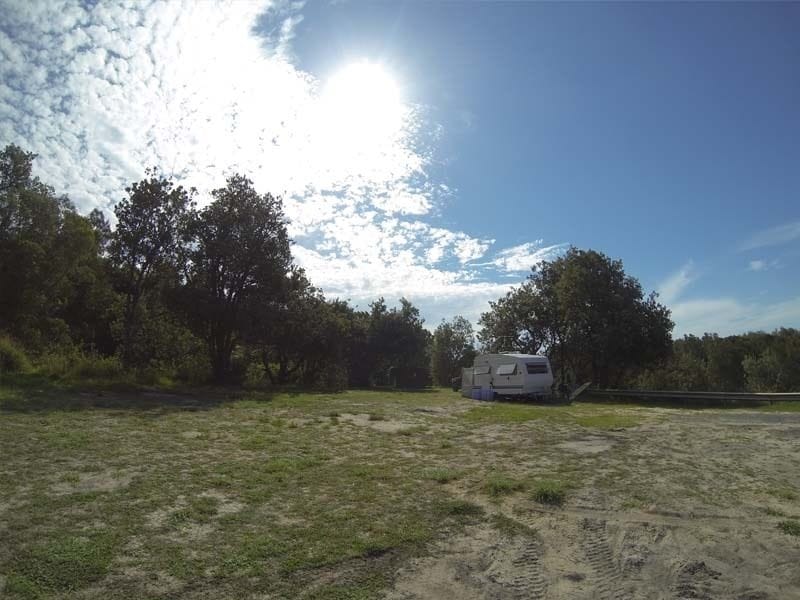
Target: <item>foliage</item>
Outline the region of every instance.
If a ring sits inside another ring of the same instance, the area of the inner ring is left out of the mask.
[[[641,374],[632,382],[633,386],[645,389],[665,389],[694,391],[759,392],[792,392],[800,390],[800,330],[788,328],[782,328],[771,333],[757,332],[725,337],[707,333],[701,337],[689,335],[673,343],[671,356],[659,365]]]
[[[474,345],[474,336],[471,323],[462,316],[457,316],[448,322],[443,320],[433,333],[431,352],[431,370],[434,382],[440,386],[449,386],[451,379],[460,375],[460,368],[472,365],[476,352]]]
[[[201,211],[195,208],[196,192],[153,169],[126,189],[127,195],[115,206],[115,228],[100,209],[81,216],[70,200],[32,174],[36,155],[11,144],[0,152],[0,356],[3,371],[34,369],[39,375],[70,379],[162,381],[244,383],[252,387],[295,385],[331,391],[399,382],[408,373],[415,382],[428,381],[428,368],[439,385],[445,385],[474,359],[472,325],[460,315],[438,325],[432,336],[426,329],[418,308],[404,297],[393,308],[381,297],[361,311],[342,299],[328,299],[293,261],[281,198],[257,192],[250,180],[239,174],[228,179]],[[485,350],[548,354],[562,382],[591,380],[603,385],[722,391],[800,391],[800,331],[788,329],[735,336],[688,336],[671,344],[669,311],[624,271],[621,262],[594,251],[571,248],[563,257],[537,265],[525,282],[495,303],[481,317],[478,337]],[[491,413],[470,414],[469,418],[495,418],[521,422],[538,415]]]
[[[25,341],[26,346],[37,351],[53,345],[68,344],[74,341],[106,348],[108,340],[108,313],[102,308],[113,304],[108,297],[109,288],[104,277],[97,236],[91,222],[77,213],[68,198],[56,196],[54,190],[32,175],[32,164],[37,155],[25,152],[11,144],[0,153],[0,328]]]
[[[31,367],[30,361],[22,348],[13,340],[9,336],[0,336],[0,375],[7,373],[24,373],[30,371]]]
[[[565,255],[554,260],[541,262],[522,285],[490,305],[490,311],[481,316],[479,338],[487,350],[509,350],[533,354],[543,351],[559,366],[559,375],[563,382],[569,371],[576,381],[592,381],[602,386],[620,384],[630,375],[668,355],[673,324],[669,317],[669,310],[658,302],[655,293],[645,296],[638,281],[625,273],[621,261],[611,259],[597,251],[571,248]]]
[[[281,199],[268,194],[260,195],[248,178],[235,174],[227,180],[227,185],[212,192],[213,202],[199,213],[194,214],[190,225],[191,249],[187,266],[187,284],[181,295],[183,308],[195,333],[206,342],[215,381],[221,382],[229,379],[231,372],[231,355],[241,338],[241,332],[248,319],[248,309],[255,302],[269,302],[279,297],[286,285],[287,274],[291,267],[291,257]]]
[[[125,299],[122,320],[122,354],[127,365],[142,364],[142,360],[133,347],[135,343],[134,338],[149,315],[143,314],[142,301],[170,276],[170,271],[178,268],[178,260],[184,246],[193,193],[175,185],[172,179],[161,176],[155,168],[147,171],[149,177],[126,188],[128,197],[120,201],[115,208],[117,226],[110,238],[109,251],[111,262],[116,269],[118,287]],[[105,235],[104,224],[95,216],[100,239]]]

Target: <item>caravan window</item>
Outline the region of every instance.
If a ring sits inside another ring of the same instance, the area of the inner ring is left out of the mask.
[[[505,364],[498,366],[496,373],[498,375],[512,375],[516,374],[516,364]]]
[[[527,363],[527,374],[547,374],[548,372],[547,363]]]
[[[474,367],[474,374],[476,375],[489,374],[490,372],[490,368],[487,364],[487,366],[478,366]]]

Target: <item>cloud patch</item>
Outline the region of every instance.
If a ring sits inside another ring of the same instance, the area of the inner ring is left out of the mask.
[[[756,232],[741,245],[741,250],[749,250],[788,243],[800,239],[800,220]]]
[[[800,296],[783,301],[767,304],[745,302],[732,298],[708,298],[675,303],[671,305],[673,319],[676,323],[675,334],[679,336],[686,334],[700,335],[713,332],[725,336],[756,330],[770,331],[780,327],[797,326],[800,322]]]
[[[559,244],[547,246],[543,246],[543,239],[525,243],[499,251],[492,260],[481,265],[490,265],[506,273],[520,273],[529,271],[543,261],[552,260],[564,252],[569,244]]]
[[[688,260],[682,267],[659,284],[657,288],[658,293],[662,302],[669,305],[676,301],[690,284],[698,278],[695,269],[693,260]]]
[[[4,24],[0,30],[0,144],[15,143],[40,155],[35,167],[40,178],[69,195],[83,212],[99,206],[109,214],[127,186],[143,176],[145,167],[156,165],[185,185],[197,187],[201,204],[209,200],[208,192],[237,170],[250,176],[259,190],[282,194],[298,261],[327,294],[364,302],[383,294],[390,302],[403,294],[419,304],[430,322],[462,312],[473,319],[511,285],[494,281],[505,274],[525,271],[538,261],[555,255],[563,245],[543,247],[540,241],[498,251],[490,262],[477,267],[496,241],[436,225],[437,206],[455,193],[443,182],[428,177],[441,127],[425,120],[425,109],[404,101],[394,113],[397,125],[377,136],[365,129],[353,140],[346,120],[360,115],[337,114],[324,80],[293,65],[291,43],[301,18],[300,3],[211,0],[203,2],[155,0],[149,3],[85,3],[44,0],[37,2],[2,2]]]

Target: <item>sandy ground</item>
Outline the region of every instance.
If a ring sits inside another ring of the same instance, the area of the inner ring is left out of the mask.
[[[800,598],[800,538],[788,536],[775,526],[781,517],[798,517],[800,502],[794,492],[800,484],[800,414],[718,411],[691,412],[665,411],[660,421],[603,435],[588,435],[560,442],[546,452],[574,453],[586,475],[584,483],[561,508],[546,508],[519,494],[500,502],[483,501],[487,513],[504,515],[532,529],[529,535],[503,535],[486,524],[470,527],[466,533],[441,543],[431,556],[415,560],[399,569],[394,587],[385,597],[389,600],[432,599],[440,600],[565,598],[664,599],[721,599],[752,600]],[[637,504],[625,500],[632,493],[645,500]],[[459,494],[459,483],[454,483],[452,492]]]

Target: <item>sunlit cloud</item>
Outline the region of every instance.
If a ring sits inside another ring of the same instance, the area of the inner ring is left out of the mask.
[[[547,246],[542,245],[544,240],[540,239],[535,241],[522,244],[499,251],[492,260],[481,265],[490,265],[502,271],[509,273],[519,273],[529,271],[543,261],[554,259],[568,248],[568,244],[559,244]]]
[[[387,66],[365,59],[326,73],[310,74],[292,63],[291,42],[302,16],[296,3],[234,1],[79,4],[55,0],[33,3],[9,2],[3,5],[4,28],[0,32],[0,143],[16,143],[39,154],[37,175],[71,197],[83,212],[99,206],[109,214],[128,184],[143,177],[145,167],[156,165],[185,185],[197,187],[201,204],[209,200],[208,192],[234,172],[247,173],[259,190],[283,195],[297,260],[328,295],[365,300],[382,295],[392,302],[402,294],[419,303],[432,322],[451,311],[466,310],[473,319],[514,282],[494,283],[492,273],[525,270],[559,246],[543,248],[538,242],[496,252],[491,262],[477,268],[495,241],[437,225],[437,206],[454,194],[444,181],[432,181],[428,174],[442,126],[426,120],[424,109],[403,96],[403,85]]]

